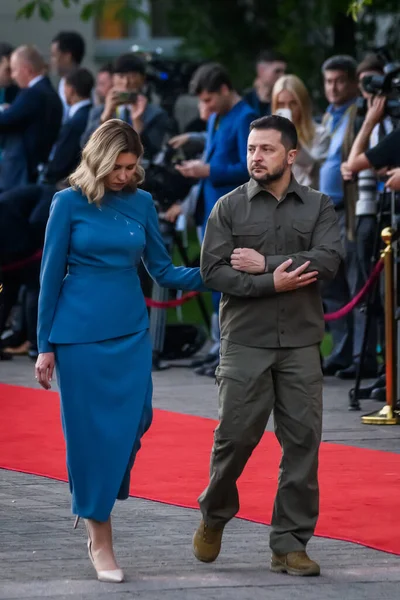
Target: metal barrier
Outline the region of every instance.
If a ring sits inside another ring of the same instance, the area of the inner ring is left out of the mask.
[[[380,411],[363,416],[361,419],[364,424],[377,425],[393,425],[400,424],[400,411],[397,407],[398,400],[397,395],[397,329],[395,317],[396,290],[394,272],[395,265],[393,251],[393,244],[398,237],[393,229],[389,227],[383,230],[381,236],[386,246],[381,255],[384,262],[385,294],[385,360],[386,382],[386,404]]]

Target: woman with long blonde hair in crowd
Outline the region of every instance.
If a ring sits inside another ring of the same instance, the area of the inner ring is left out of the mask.
[[[152,423],[152,354],[147,310],[137,270],[141,259],[157,284],[168,288],[198,290],[203,289],[199,268],[173,267],[160,233],[157,214],[151,194],[137,188],[145,174],[140,164],[143,149],[139,136],[131,126],[115,118],[106,122],[93,133],[83,150],[81,163],[70,179],[71,187],[56,194],[51,205],[42,262],[38,325],[39,356],[36,365],[36,377],[41,386],[49,390],[53,372],[56,367],[61,399],[62,424],[66,442],[68,474],[74,514],[86,520],[89,557],[101,581],[119,583],[125,578],[115,559],[112,542],[111,513],[116,499],[125,500],[129,494],[130,473],[142,436]]]
[[[277,113],[290,119],[297,129],[299,144],[296,161],[293,167],[293,175],[300,184],[305,185],[318,189],[319,179],[319,168],[326,157],[329,146],[329,135],[323,125],[318,124],[313,120],[311,99],[308,91],[302,80],[295,75],[284,75],[275,83],[272,93],[272,114]]]

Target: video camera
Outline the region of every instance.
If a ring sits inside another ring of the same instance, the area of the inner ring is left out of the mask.
[[[162,48],[160,47],[153,51],[149,51],[135,44],[130,50],[143,58],[146,63],[146,74],[148,83],[152,86],[155,92],[160,96],[161,102],[161,106],[171,115],[177,98],[182,94],[186,94],[188,91],[189,83],[194,72],[202,62],[187,59],[166,57]]]
[[[183,200],[189,192],[191,187],[198,181],[194,179],[185,177],[174,167],[183,161],[195,158],[188,153],[185,153],[182,148],[175,149],[167,143],[164,147],[146,167],[146,177],[142,188],[151,193],[155,202],[158,212],[166,212],[170,206],[179,201]]]
[[[379,95],[387,97],[385,108],[385,116],[389,116],[395,119],[400,119],[400,63],[393,62],[390,54],[386,47],[375,48],[375,52],[382,61],[383,65],[384,74],[380,75],[366,75],[361,80],[361,84],[364,90],[374,96]],[[361,97],[358,102],[358,114],[364,117],[368,109],[367,101]]]

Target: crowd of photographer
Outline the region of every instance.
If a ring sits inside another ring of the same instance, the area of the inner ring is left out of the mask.
[[[99,69],[95,79],[87,69],[81,67],[85,52],[84,40],[75,32],[62,32],[54,38],[51,47],[51,68],[61,78],[57,92],[48,78],[49,68],[36,48],[27,45],[16,49],[0,43],[0,264],[3,287],[3,310],[0,316],[1,356],[5,360],[14,354],[27,353],[33,358],[37,356],[36,329],[40,256],[50,204],[55,191],[68,187],[68,176],[78,164],[81,150],[95,129],[107,120],[117,117],[127,122],[140,134],[144,148],[144,163],[147,173],[145,185],[160,205],[160,216],[165,224],[175,225],[181,216],[196,227],[201,244],[209,214],[219,198],[247,181],[246,147],[250,123],[257,117],[273,113],[290,118],[296,126],[299,139],[298,153],[293,172],[298,182],[320,190],[333,200],[347,256],[334,282],[324,284],[323,295],[326,312],[332,312],[344,306],[361,289],[370,274],[376,251],[374,242],[381,215],[380,201],[386,189],[400,190],[400,129],[396,129],[400,111],[395,71],[377,55],[369,55],[359,64],[350,56],[333,56],[322,67],[325,95],[329,105],[321,120],[314,114],[310,93],[300,78],[287,72],[287,59],[273,52],[263,52],[258,56],[253,88],[241,95],[235,89],[229,75],[221,65],[211,63],[198,67],[191,78],[189,92],[198,99],[198,110],[179,127],[182,100],[177,93],[172,110],[170,96],[165,100],[147,77],[148,63],[135,53],[125,54]],[[323,365],[324,374],[353,379],[360,359],[365,323],[364,312],[358,310],[329,324],[334,349]],[[219,359],[218,294],[213,292],[212,346],[206,357],[192,364],[198,374],[213,376]],[[383,343],[378,310],[371,322],[362,374],[366,377],[377,376],[377,347]],[[151,295],[151,286],[144,271],[142,276],[147,295]]]

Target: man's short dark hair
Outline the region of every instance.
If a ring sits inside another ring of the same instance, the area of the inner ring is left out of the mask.
[[[374,71],[383,74],[384,72],[384,65],[382,61],[378,55],[371,53],[366,56],[359,64],[357,68],[356,75],[357,73],[357,79],[363,72],[370,71]]]
[[[296,129],[293,123],[287,118],[277,115],[272,115],[270,116],[265,116],[253,121],[250,125],[250,131],[255,130],[275,130],[281,133],[281,140],[287,151],[297,148],[298,142],[298,138]]]
[[[75,89],[77,94],[82,98],[90,98],[94,84],[94,78],[90,71],[84,68],[80,68],[75,70],[66,76],[65,83],[69,85]]]
[[[112,63],[110,62],[104,64],[98,69],[98,73],[107,73],[111,75],[114,73],[114,67]]]
[[[7,43],[3,42],[4,43],[0,43],[0,60],[1,60],[5,57],[9,59],[14,50],[14,47],[11,45]]]
[[[287,61],[283,54],[280,53],[273,50],[262,50],[258,55],[256,60],[256,64],[263,63],[282,62],[287,63]]]
[[[357,64],[356,60],[352,57],[348,55],[336,55],[331,57],[324,62],[322,66],[322,72],[324,75],[326,71],[342,71],[346,73],[351,80],[356,80]]]
[[[191,94],[198,95],[204,92],[214,93],[215,92],[219,92],[222,86],[226,85],[230,91],[233,89],[231,78],[225,68],[220,63],[209,63],[199,67],[195,72],[189,84],[189,90]]]
[[[144,60],[138,56],[133,53],[129,53],[119,56],[115,61],[113,71],[118,74],[134,73],[138,73],[144,76],[146,75],[146,65]]]
[[[72,31],[61,31],[53,38],[52,43],[57,43],[59,48],[60,52],[65,53],[70,53],[74,61],[78,66],[82,62],[85,52],[85,42],[83,38],[79,33]]]

